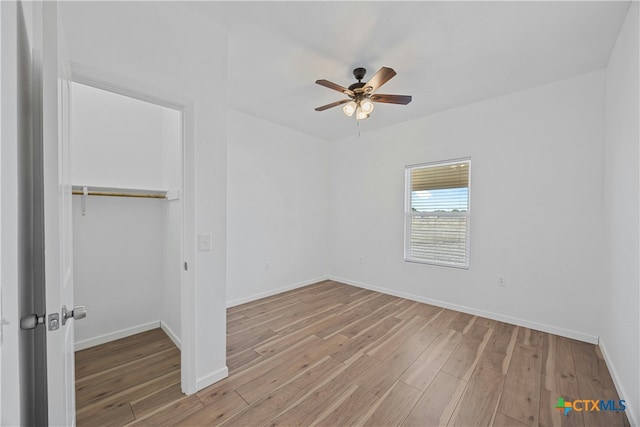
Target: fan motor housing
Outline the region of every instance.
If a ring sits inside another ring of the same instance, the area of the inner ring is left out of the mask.
[[[358,81],[361,81],[364,77],[366,73],[366,69],[361,67],[360,67],[353,69],[353,73],[355,77]]]

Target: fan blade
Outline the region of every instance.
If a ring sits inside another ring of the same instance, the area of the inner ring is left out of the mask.
[[[337,106],[351,101],[350,99],[345,99],[343,100],[338,101],[319,107],[315,108],[315,111],[323,111]]]
[[[353,91],[349,90],[349,89],[342,86],[334,83],[327,80],[321,79],[322,80],[317,80],[315,83],[320,85],[337,91],[346,94],[350,96],[354,95]]]
[[[364,86],[366,93],[371,93],[373,92],[383,85],[389,80],[396,75],[396,72],[391,68],[386,67],[382,67]]]
[[[379,94],[375,94],[370,97],[371,101],[376,102],[384,103],[397,104],[405,105],[411,102],[412,98],[411,96],[403,95],[397,95]]]

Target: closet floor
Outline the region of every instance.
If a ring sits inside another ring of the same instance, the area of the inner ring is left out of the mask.
[[[434,426],[451,425],[476,426],[628,426],[624,412],[570,412],[566,418],[555,407],[559,399],[618,400],[613,382],[597,346],[525,328],[333,282],[327,281],[227,309],[227,362],[229,377],[189,397],[180,392],[179,352],[159,329],[77,353],[78,425],[138,425],[321,426],[374,425]]]
[[[76,413],[78,426],[122,426],[144,417],[168,403],[176,401],[185,396],[181,393],[180,376],[180,351],[163,331],[159,328],[76,352],[75,356],[76,370]]]

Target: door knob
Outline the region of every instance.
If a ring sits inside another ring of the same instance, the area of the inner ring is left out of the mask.
[[[87,311],[85,306],[77,306],[70,310],[67,309],[65,305],[62,308],[62,318],[63,316],[62,322],[64,326],[68,319],[72,318],[78,320],[86,317]]]
[[[45,315],[30,314],[22,317],[20,323],[20,328],[24,330],[29,330],[34,329],[40,324],[44,324]]]

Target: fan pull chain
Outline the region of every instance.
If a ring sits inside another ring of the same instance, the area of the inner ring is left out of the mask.
[[[358,138],[360,138],[360,127],[359,125],[360,121],[358,120],[356,120],[358,131]]]

